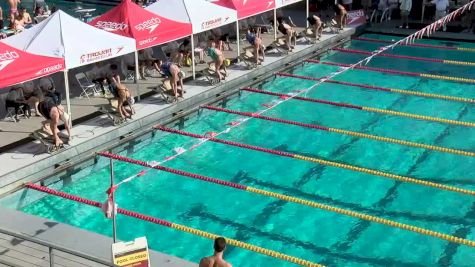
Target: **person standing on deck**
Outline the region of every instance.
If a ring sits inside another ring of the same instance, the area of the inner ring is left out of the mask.
[[[448,0],[433,0],[430,2],[436,5],[435,21],[436,21],[442,18],[446,15],[449,4]],[[443,25],[443,31],[446,31],[446,25]]]
[[[214,254],[211,256],[206,257],[200,260],[199,267],[232,267],[232,265],[224,260],[223,257],[224,250],[226,249],[226,242],[224,238],[223,237],[219,237],[215,239],[214,244]]]
[[[402,25],[398,27],[400,28],[404,28],[404,26],[407,30],[409,27],[408,17],[412,8],[412,0],[399,0],[400,6],[400,11],[402,23]]]

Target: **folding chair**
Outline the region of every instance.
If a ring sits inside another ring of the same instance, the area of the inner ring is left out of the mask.
[[[243,52],[240,57],[241,61],[245,63],[247,69],[249,69],[249,70],[257,67],[257,65],[255,61],[255,56],[253,52],[254,51],[254,47],[251,46],[243,48]]]
[[[95,96],[100,94],[100,90],[95,83],[91,82],[87,76],[85,75],[87,74],[80,72],[82,73],[77,73],[75,76],[83,92],[80,95],[80,97],[87,97],[89,100],[89,95]]]
[[[19,120],[16,120],[15,117],[15,107],[11,107],[9,105],[6,109],[7,113],[6,112],[5,120],[10,120],[12,122],[19,122]],[[21,108],[19,109],[20,113],[19,112],[18,116],[25,116],[24,113],[23,108]]]

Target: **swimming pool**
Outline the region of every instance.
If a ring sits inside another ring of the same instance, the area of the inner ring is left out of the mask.
[[[120,207],[229,237],[297,257],[331,266],[471,266],[475,259],[475,249],[424,235],[325,211],[158,171],[151,172],[120,187],[115,194]],[[404,182],[368,174],[211,142],[206,143],[164,164],[168,167],[323,203],[468,239],[475,240],[475,205],[472,196]],[[312,129],[254,118],[218,138],[266,148],[383,171],[471,190],[475,190],[473,157],[440,152],[326,131]],[[266,116],[427,144],[475,152],[475,137],[473,128],[388,115],[292,99],[266,112]],[[330,83],[324,83],[308,93],[305,97],[469,122],[475,121],[474,104],[367,89]],[[98,209],[52,196],[30,202],[29,197],[39,194],[30,190],[18,192],[2,200],[1,204],[32,214],[111,236],[111,224]],[[118,238],[129,241],[138,236],[147,235],[151,248],[196,262],[203,256],[211,253],[211,240],[119,215],[118,220]],[[475,99],[475,85],[357,70],[353,70],[338,76],[335,80]],[[109,183],[108,159],[100,158],[97,164],[77,169],[64,177],[68,182],[57,182],[49,187],[103,203]],[[145,161],[161,161],[179,147],[189,148],[199,140],[181,135],[157,131],[153,137],[124,147],[121,155]],[[220,132],[243,116],[204,109],[180,123],[168,126],[192,133]],[[400,59],[376,58],[368,66],[427,73],[442,70],[443,74],[471,78],[475,67],[458,68],[454,66]],[[272,103],[279,97],[245,91],[241,95],[220,103],[221,107],[236,111],[256,112],[266,108],[264,104]],[[236,266],[294,266],[289,263],[230,246],[225,257]],[[390,52],[399,54],[469,61],[475,62],[475,53],[424,48],[402,47]],[[277,76],[258,85],[260,89],[273,92],[287,93],[313,85],[316,81]],[[333,73],[338,67],[320,64],[306,63],[291,72],[296,75],[319,77]],[[135,174],[144,168],[126,163],[115,162],[116,183]],[[322,57],[322,61],[353,63],[364,56],[331,51]],[[372,51],[382,44],[353,40],[343,46],[353,49]],[[367,38],[396,39],[392,36],[364,34]],[[424,39],[424,43],[444,45],[443,41]],[[475,47],[475,44],[455,43],[459,46]]]

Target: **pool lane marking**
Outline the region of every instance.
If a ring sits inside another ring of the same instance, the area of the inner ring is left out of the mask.
[[[449,124],[462,126],[469,127],[475,127],[475,123],[462,121],[453,120],[435,117],[416,114],[396,111],[356,105],[340,102],[335,102],[319,99],[303,97],[296,96],[291,99],[298,100],[316,103],[324,104],[346,108],[354,109],[383,114],[408,118],[427,121]],[[269,91],[265,91],[253,88],[245,88],[241,90],[257,93],[289,98],[293,96],[291,95],[271,92]]]
[[[318,60],[308,59],[304,61],[307,62],[317,64],[322,64],[343,67],[349,67],[353,66],[354,69],[358,69],[376,72],[386,73],[390,74],[410,76],[416,77],[420,77],[433,79],[446,80],[458,82],[471,83],[475,83],[475,79],[466,78],[460,77],[447,76],[430,74],[414,72],[401,71],[389,69],[373,67],[363,66],[362,65],[354,66],[352,64],[348,64],[332,62],[326,62]]]
[[[460,51],[471,52],[475,52],[475,48],[455,47],[449,46],[435,45],[416,43],[408,43],[406,44],[401,42],[399,45],[406,46],[420,47],[427,48],[442,49],[447,50]],[[395,42],[392,41],[386,40],[381,40],[372,38],[360,37],[352,37],[352,39],[362,41],[391,44]]]
[[[472,157],[475,157],[475,153],[466,151],[443,147],[438,146],[419,143],[398,139],[385,137],[358,132],[323,126],[322,125],[310,124],[266,116],[260,115],[254,113],[248,112],[242,112],[218,107],[212,106],[202,106],[202,108],[239,115],[243,116],[256,118],[269,121],[277,122],[285,124],[293,125],[319,130],[327,131],[335,133],[376,140],[379,141],[391,143],[413,147],[420,148],[442,152],[447,153],[455,154]],[[248,90],[247,88],[242,90]]]
[[[456,65],[471,66],[475,66],[475,62],[462,61],[450,60],[439,59],[431,58],[419,57],[403,55],[391,54],[382,53],[377,56],[385,57],[401,59],[405,59],[418,61],[422,61],[435,63],[439,63]],[[368,51],[351,49],[343,48],[333,48],[332,50],[338,51],[344,53],[349,53],[367,55],[373,55],[373,52]]]
[[[160,166],[154,166],[146,162],[107,152],[102,152],[98,155],[105,157],[145,167],[164,171],[186,177],[216,184],[250,192],[268,197],[276,198],[281,200],[311,207],[356,218],[363,220],[377,223],[392,227],[410,231],[425,235],[442,239],[452,242],[462,244],[469,246],[475,246],[475,241],[468,240],[434,231],[406,224],[400,223],[395,221],[366,214],[321,203],[274,192],[227,181],[192,173]]]
[[[387,178],[399,181],[421,185],[468,195],[475,196],[475,191],[428,181],[381,171],[332,161],[285,152],[237,142],[196,134],[170,128],[160,125],[158,125],[153,128],[162,131],[167,132],[190,137],[198,139],[210,141],[223,144],[266,153],[285,157],[298,159],[300,160],[319,164],[359,172]]]
[[[124,215],[146,221],[192,234],[213,240],[220,236],[215,234],[194,228],[146,215],[136,212],[120,208],[118,208],[117,212]],[[224,237],[228,244],[261,254],[287,261],[304,266],[313,267],[323,267],[324,265],[319,264],[281,253],[276,251],[253,245],[233,239]],[[52,195],[99,208],[101,208],[101,203],[66,193],[62,192],[38,185],[30,183],[26,183],[25,187]]]
[[[364,84],[355,83],[333,80],[325,80],[324,83],[331,83],[349,86],[355,87],[359,87],[372,90],[388,92],[395,93],[418,96],[423,97],[440,99],[468,103],[475,103],[475,99],[471,99],[467,98],[452,96],[421,92],[417,91],[413,91],[401,89],[389,88],[382,87]],[[321,81],[325,77],[314,77],[298,75],[288,73],[284,73],[280,72],[275,75],[281,76],[307,80],[317,81]]]

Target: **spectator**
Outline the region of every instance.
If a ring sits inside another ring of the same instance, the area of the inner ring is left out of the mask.
[[[449,4],[448,0],[433,0],[430,2],[436,5],[435,21],[436,21],[442,18],[446,15]],[[446,26],[444,23],[443,27],[443,31],[446,31]]]
[[[35,16],[44,15],[44,14],[47,10],[47,6],[45,0],[35,0],[34,3],[33,9],[35,12]]]
[[[409,27],[409,21],[408,17],[412,8],[412,0],[399,0],[400,4],[400,6],[402,25],[398,27],[400,28],[404,28],[404,26],[407,30]]]
[[[211,256],[206,257],[200,260],[199,267],[232,267],[232,265],[224,260],[224,259],[223,255],[226,248],[226,241],[223,237],[219,237],[215,239],[214,244],[214,254]]]
[[[179,53],[178,60],[178,67],[182,67],[182,63],[184,63],[185,66],[191,66],[192,62],[191,61],[190,53],[191,49],[191,44],[190,39],[186,38],[185,38],[178,48]]]
[[[6,100],[6,106],[7,108],[11,107],[15,109],[15,114],[14,119],[15,121],[19,121],[18,115],[21,110],[28,119],[31,115],[31,113],[30,108],[26,100],[25,100],[21,86],[14,86],[9,92],[7,95]]]
[[[30,15],[27,11],[26,8],[22,7],[20,9],[20,16],[22,17],[23,23],[26,26],[31,24],[32,23],[32,19]]]
[[[14,22],[15,20],[15,16],[19,14],[18,9],[18,5],[20,2],[20,0],[8,0],[8,2],[10,9],[10,21]]]
[[[392,16],[393,11],[398,8],[399,2],[399,0],[387,0],[388,8],[388,21],[390,21]]]
[[[19,13],[15,15],[15,18],[13,22],[13,29],[15,32],[16,33],[22,32],[25,28],[25,26],[22,15],[23,14]]]
[[[38,108],[38,104],[43,100],[44,96],[43,91],[38,87],[34,88],[36,89],[31,88],[27,89],[23,89],[24,97],[30,107],[34,107],[35,111],[35,115],[36,117],[40,117],[40,114]]]

